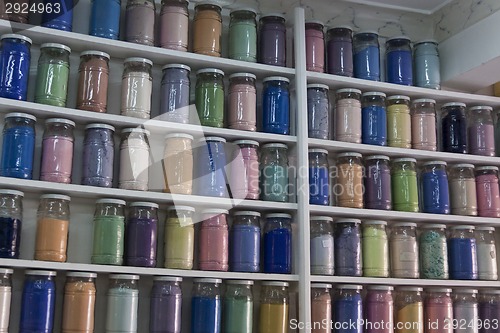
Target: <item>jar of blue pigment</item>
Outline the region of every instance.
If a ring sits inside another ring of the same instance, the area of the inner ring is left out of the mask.
[[[329,172],[328,155],[328,151],[324,149],[309,149],[309,203],[313,205],[329,205],[330,199]]]
[[[478,279],[477,243],[474,234],[475,226],[463,225],[461,226],[455,226],[451,227],[451,234],[447,242],[448,248],[448,256],[450,275],[450,279],[467,280],[474,280]]]
[[[22,201],[25,193],[19,191],[4,189],[0,189],[0,258],[11,258],[18,259],[20,252],[21,233],[23,208]]]
[[[443,161],[431,161],[423,164],[423,169],[421,175],[422,201],[423,202],[422,209],[423,213],[444,214],[450,214],[450,199],[448,185],[448,178],[446,170],[447,163]]]
[[[45,10],[42,15],[42,26],[55,29],[66,31],[72,31],[73,14],[74,0],[45,0]]]
[[[363,326],[362,322],[363,318],[363,306],[361,292],[363,287],[360,285],[337,285],[335,293],[333,297],[334,301],[333,304],[333,312],[335,315],[335,321],[338,323],[348,323],[348,325],[340,325],[343,326],[335,331],[338,333],[363,333]]]
[[[224,148],[226,141],[224,138],[218,137],[206,137],[199,140],[198,152],[195,156],[194,173],[194,180],[193,185],[195,194],[199,195],[217,197],[226,197],[228,196],[225,177],[226,157]]]
[[[238,211],[233,214],[233,223],[230,231],[229,244],[230,248],[229,255],[229,260],[230,270],[236,272],[259,272],[260,268],[261,227],[260,224],[261,213],[254,211]]]
[[[440,61],[437,41],[433,40],[426,40],[415,43],[414,47],[414,59],[415,81],[415,86],[433,89],[440,89],[441,80],[440,75]]]
[[[328,92],[329,94],[329,86],[321,84],[307,84],[307,100],[308,122],[308,137],[312,138],[328,140],[330,137],[330,109]]]
[[[383,146],[387,145],[387,127],[386,102],[386,94],[381,92],[367,92],[362,94],[362,143],[367,144]]]
[[[264,88],[262,94],[262,130],[267,133],[282,134],[290,135],[290,105],[289,86],[290,80],[285,77],[274,76],[263,79]]]
[[[272,213],[265,216],[266,223],[264,229],[264,273],[291,274],[291,246],[292,238],[291,215],[284,213]]]
[[[391,178],[391,172],[389,164],[390,158],[384,155],[373,155],[365,158],[365,175],[364,180],[365,190],[364,194],[365,208],[369,209],[392,210]]]
[[[465,154],[468,152],[467,139],[467,123],[465,113],[466,104],[457,102],[443,104],[441,109],[442,113],[442,147],[444,152],[457,153],[461,153]]]
[[[89,35],[115,40],[119,39],[121,4],[121,0],[93,0],[91,9],[89,29]]]
[[[56,294],[56,288],[55,281],[56,271],[31,270],[25,271],[25,279],[22,294],[20,319],[19,328],[19,332],[52,332],[54,324],[54,313]]]
[[[413,83],[413,66],[411,42],[409,38],[404,36],[394,37],[387,40],[386,45],[386,78],[387,82],[397,84],[411,86]]]
[[[334,244],[333,218],[326,216],[310,216],[310,238],[311,236],[310,245],[310,266],[311,274],[316,275],[334,275]]]
[[[0,37],[0,97],[25,101],[27,100],[28,84],[30,65],[30,48],[32,44],[32,40],[25,36],[17,34],[5,34]]]
[[[114,133],[115,129],[113,126],[105,124],[90,124],[85,127],[85,135],[83,145],[82,170],[82,177],[81,181],[82,185],[86,185],[102,187],[112,187],[113,179],[114,155]]]
[[[336,221],[335,228],[334,246],[335,262],[336,275],[343,276],[362,276],[362,263],[361,240],[361,220],[357,219],[340,219]]]
[[[366,32],[359,32],[353,36],[353,49],[354,77],[374,81],[380,81],[380,50],[377,32],[368,31]]]
[[[193,289],[191,303],[191,333],[203,333],[207,332],[220,333],[221,331],[222,310],[221,289],[222,279],[201,278],[201,279],[193,279]]]

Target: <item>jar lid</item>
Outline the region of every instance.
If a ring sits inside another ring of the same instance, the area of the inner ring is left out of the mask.
[[[42,45],[41,43],[40,49],[47,48],[55,48],[62,49],[70,53],[71,53],[71,48],[63,44],[57,43],[43,43]]]
[[[386,97],[386,94],[382,92],[377,92],[371,91],[373,92],[366,92],[362,94],[363,97],[368,96],[375,96]]]
[[[209,137],[201,138],[197,141],[203,141],[207,142],[210,141],[221,142],[225,143],[226,141],[226,139],[221,137],[218,137],[213,136]]]
[[[490,106],[473,106],[475,107],[471,107],[470,106],[469,111],[484,110],[492,111],[494,109]]]
[[[150,202],[133,202],[129,204],[129,207],[149,207],[158,209],[159,207],[160,206],[156,203]]]
[[[411,162],[415,163],[418,161],[414,158],[398,158],[393,160],[393,163],[404,162]]]
[[[73,277],[90,278],[97,278],[97,274],[92,272],[69,272],[65,275],[68,277]]]
[[[205,209],[201,211],[201,214],[208,214],[215,215],[228,214],[228,210],[222,209]]]
[[[13,269],[9,268],[0,268],[0,274],[13,274]]]
[[[148,64],[151,66],[153,66],[153,62],[149,59],[140,57],[129,57],[131,58],[127,58],[124,60],[124,64],[131,62],[140,62]]]
[[[240,145],[252,145],[259,146],[259,143],[257,141],[251,140],[237,140],[233,142],[233,144]]]
[[[438,44],[438,41],[434,39],[423,39],[425,40],[421,40],[414,43],[415,46],[419,44],[428,43]]]
[[[350,157],[357,157],[361,158],[362,156],[362,154],[353,152],[348,152],[344,153],[341,153],[337,155],[337,158]]]
[[[479,226],[474,228],[476,229],[474,230],[479,231],[493,231],[493,232],[495,231],[495,227],[489,226]]]
[[[104,198],[102,199],[98,199],[96,202],[96,204],[111,204],[126,205],[126,201],[125,200],[109,198]]]
[[[415,228],[417,227],[417,223],[409,222],[397,222],[399,223],[395,223],[391,226],[394,227],[415,227]]]
[[[13,117],[25,118],[32,119],[30,120],[36,121],[36,117],[30,114],[24,113],[14,112],[16,113],[9,113],[4,116],[6,118],[15,118]]]
[[[67,124],[73,127],[76,125],[74,121],[68,119],[60,118],[50,118],[45,121],[46,124],[55,123],[60,123]]]
[[[429,292],[434,292],[451,293],[452,291],[452,289],[450,288],[426,288],[426,291]]]
[[[56,276],[57,274],[57,272],[56,271],[40,270],[27,270],[26,272],[25,270],[25,275],[45,276]]]
[[[281,148],[288,149],[288,146],[286,144],[278,143],[267,143],[262,146],[263,150],[265,148]]]
[[[0,194],[12,195],[24,197],[24,193],[20,191],[7,189],[0,189]]]
[[[332,288],[332,284],[326,283],[312,283],[311,286],[311,288],[322,289],[330,289]]]
[[[251,78],[255,80],[257,76],[251,73],[246,73],[240,72],[242,73],[234,73],[229,76],[229,79],[231,79],[239,77],[246,77]]]
[[[388,102],[389,101],[392,100],[398,100],[400,99],[410,101],[410,97],[405,95],[394,95],[387,97]]]
[[[269,286],[284,287],[288,287],[289,285],[289,283],[288,282],[278,281],[263,281],[261,284],[264,286]]]
[[[308,20],[305,20],[305,24],[318,24],[324,26],[324,25],[323,21],[312,19]]]
[[[139,280],[139,275],[121,274],[113,274],[109,275],[110,280],[111,279],[120,280]]]
[[[40,199],[55,199],[62,200],[71,201],[71,200],[70,196],[58,194],[45,194],[40,196]]]
[[[172,133],[165,135],[164,139],[177,138],[185,138],[187,139],[194,140],[194,137],[192,135],[185,133]]]
[[[249,7],[243,7],[239,8],[236,8],[231,10],[230,12],[231,14],[235,12],[244,11],[251,12],[255,14],[256,15],[258,14],[257,10],[253,8]]]
[[[248,280],[228,280],[227,279],[226,284],[235,285],[245,285],[249,286],[254,285],[254,281]]]
[[[423,290],[423,288],[421,287],[405,286],[400,286],[402,287],[397,287],[396,291],[407,291],[422,292]]]
[[[394,288],[393,286],[377,285],[370,285],[366,287],[368,288],[366,289],[371,290],[375,290],[386,291],[390,291],[394,290]]]
[[[223,7],[215,2],[211,1],[202,1],[197,3],[196,3],[195,7],[197,7],[203,5],[211,5],[219,7],[221,10],[222,8]]]
[[[466,106],[466,104],[461,102],[449,102],[444,104],[443,103],[442,108],[453,107],[461,107],[465,108]]]
[[[457,164],[449,166],[452,168],[472,168],[476,167],[472,164],[462,163],[461,164]]]
[[[198,279],[193,279],[193,282],[196,283],[205,283],[220,284],[222,283],[222,279],[212,278],[196,278]]]
[[[446,225],[444,224],[424,224],[420,227],[423,229],[430,229],[435,228],[446,229]]]
[[[423,103],[431,103],[436,104],[436,101],[434,99],[422,98],[421,99],[417,99],[413,100],[412,104]]]
[[[362,290],[364,286],[360,285],[342,284],[338,285],[336,285],[336,289],[347,289],[358,290]]]
[[[402,36],[395,36],[387,39],[387,43],[388,42],[395,40],[406,40],[411,41],[411,39],[409,37],[401,35]]]
[[[442,165],[446,166],[447,164],[447,162],[443,161],[428,161],[423,164],[423,166],[436,165]]]
[[[233,213],[233,216],[245,216],[245,215],[261,217],[261,213],[256,211],[238,211]]]
[[[167,208],[167,211],[171,211],[175,210],[178,211],[188,211],[195,212],[195,208],[190,206],[172,206]]]
[[[309,222],[320,221],[333,222],[333,218],[329,216],[310,216],[309,220],[311,221]]]
[[[196,72],[196,75],[204,73],[214,73],[219,74],[223,76],[224,76],[224,72],[222,70],[214,68],[203,68],[205,69],[201,69]]]
[[[351,32],[353,31],[353,27],[348,25],[339,25],[337,26],[333,26],[328,28],[328,31],[338,29],[346,29],[351,30]]]
[[[142,133],[148,136],[150,135],[150,131],[142,128],[126,128],[121,131],[122,134],[129,133]]]
[[[491,170],[498,171],[499,169],[498,167],[494,166],[480,166],[476,168],[476,171]]]
[[[360,94],[362,93],[361,90],[353,88],[341,88],[343,89],[338,89],[336,92],[336,94],[341,93],[356,93]]]
[[[265,216],[266,220],[268,218],[286,218],[291,219],[291,215],[287,213],[268,213],[270,214],[266,214]]]
[[[89,124],[85,126],[85,130],[95,128],[101,128],[110,130],[114,132],[115,131],[115,127],[107,124],[99,123],[92,123],[94,124]]]
[[[284,19],[285,19],[285,16],[281,13],[271,13],[267,14],[263,15],[262,14],[261,19],[268,17],[278,17]]]
[[[365,160],[373,160],[377,159],[390,161],[389,160],[391,159],[388,156],[384,155],[373,155],[365,157]]]
[[[309,153],[319,153],[328,154],[328,150],[324,149],[314,148],[308,150]]]
[[[316,88],[329,90],[329,86],[324,84],[307,84],[307,89],[312,88]]]
[[[466,293],[470,293],[474,294],[478,293],[478,290],[476,289],[463,289],[459,288],[461,289],[455,289],[454,292],[457,293],[461,294]]]
[[[475,230],[475,227],[471,225],[460,225],[458,226],[451,226],[450,229],[455,230]]]
[[[291,81],[288,78],[279,76],[270,76],[272,77],[267,77],[262,80],[263,84],[264,82],[273,81],[283,81],[288,83]]]
[[[500,289],[483,289],[478,292],[481,294],[487,294],[487,295],[491,294],[500,295]]]
[[[108,60],[110,59],[110,55],[107,53],[99,51],[93,50],[89,50],[91,51],[85,51],[80,53],[80,57],[89,55],[100,56],[108,59]]]
[[[379,35],[378,31],[372,30],[366,30],[364,31],[360,31],[354,34],[354,36],[364,34],[373,34],[379,36]]]
[[[346,218],[341,218],[343,219],[339,219],[334,222],[337,223],[353,223],[357,224],[361,223],[361,221],[360,219]]]
[[[188,66],[183,64],[167,64],[162,67],[162,70],[166,69],[175,68],[180,68],[186,70],[190,72],[191,70],[192,69]]]
[[[163,276],[155,276],[153,279],[153,281],[157,281],[174,282],[182,282],[183,280],[183,278],[181,277]]]
[[[365,220],[367,221],[363,221],[363,225],[387,225],[387,222],[386,221],[378,220]]]
[[[31,44],[32,44],[32,40],[28,37],[23,35],[17,34],[5,34],[1,36],[0,37],[1,40],[6,39],[20,39],[25,41]]]

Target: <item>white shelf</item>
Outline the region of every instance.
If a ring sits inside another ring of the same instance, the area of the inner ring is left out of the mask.
[[[500,226],[500,218],[474,217],[469,216],[419,213],[396,211],[361,209],[341,207],[331,206],[310,205],[310,215],[325,215],[337,217],[354,218],[365,220],[373,220],[396,221],[406,222],[429,223],[438,223],[452,225],[469,225],[467,224],[476,225]]]
[[[0,259],[0,267],[36,269],[64,271],[78,271],[117,274],[135,274],[145,276],[157,275],[160,276],[176,276],[194,278],[219,278],[227,280],[232,279],[257,280],[284,281],[298,281],[298,275],[276,274],[254,273],[225,272],[215,271],[184,270],[160,268],[152,268],[124,266],[101,265],[77,263],[64,263],[43,261],[16,259]]]
[[[239,209],[247,209],[263,211],[284,212],[294,212],[297,208],[297,203],[285,203],[255,200],[244,200],[240,201],[235,199],[189,195],[172,194],[159,192],[127,190],[112,188],[108,188],[71,184],[65,184],[34,180],[28,180],[5,177],[0,177],[0,187],[16,189],[24,192],[40,194],[47,193],[60,193],[75,197],[96,199],[105,197],[120,198],[126,200],[155,201],[153,202],[170,204],[175,202],[176,205],[193,205],[197,207],[218,208],[230,209],[236,207]]]
[[[500,157],[493,157],[465,154],[427,151],[423,150],[399,148],[392,147],[371,145],[319,139],[308,139],[309,147],[312,148],[323,148],[333,153],[348,152],[357,152],[366,156],[369,155],[380,154],[392,157],[413,157],[420,161],[438,160],[445,161],[449,163],[470,163],[480,165],[491,165],[500,166]]]
[[[364,92],[371,91],[380,91],[391,95],[395,95],[399,94],[406,95],[412,98],[430,98],[435,99],[437,103],[456,102],[461,102],[472,105],[488,105],[494,107],[500,106],[500,98],[496,97],[456,92],[441,90],[436,90],[410,86],[405,86],[388,83],[346,77],[322,73],[307,72],[308,83],[320,83],[328,85],[331,89],[350,88],[357,88]]]
[[[422,279],[410,279],[388,278],[357,277],[337,276],[327,276],[311,275],[311,282],[323,283],[344,284],[378,285],[409,286],[433,287],[454,288],[460,287],[477,288],[500,288],[500,281],[461,280],[444,280]]]

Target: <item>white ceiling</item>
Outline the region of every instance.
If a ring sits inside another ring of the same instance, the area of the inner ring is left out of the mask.
[[[390,8],[400,10],[425,14],[432,14],[447,4],[454,0],[342,0],[347,2],[370,5],[376,7]]]

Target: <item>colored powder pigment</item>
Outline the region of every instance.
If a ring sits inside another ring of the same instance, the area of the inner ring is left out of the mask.
[[[19,258],[20,250],[21,235],[22,223],[20,219],[8,217],[0,217],[0,258],[11,258],[15,259]]]
[[[108,290],[107,295],[106,326],[106,332],[137,332],[138,314],[139,291],[134,289],[129,289],[118,287],[116,287]]]
[[[336,275],[343,276],[362,276],[362,262],[361,239],[361,235],[359,225],[353,226],[341,226],[337,225],[335,232],[334,245],[335,261]]]
[[[260,227],[251,225],[233,225],[230,234],[230,241],[229,262],[231,271],[240,272],[258,272],[260,264],[260,234],[261,230]]]
[[[450,214],[450,199],[448,187],[448,179],[446,171],[444,167],[440,169],[433,167],[431,171],[427,169],[421,174],[422,184],[423,212],[437,214]]]
[[[125,236],[126,246],[125,264],[129,266],[146,267],[156,267],[156,259],[158,219],[151,217],[147,218],[131,218],[127,220],[126,227],[126,232]]]
[[[222,313],[221,304],[221,300],[219,296],[215,297],[207,297],[197,296],[192,298],[191,305],[191,333],[221,333],[221,319]]]
[[[266,303],[260,305],[259,328],[258,333],[287,333],[288,331],[289,320],[288,319],[288,304],[270,304]]]
[[[103,216],[94,218],[94,225],[93,248],[91,259],[92,264],[122,265],[123,261],[124,247],[125,224],[123,216]]]
[[[277,228],[264,234],[264,272],[267,273],[286,274],[290,274],[291,270],[291,240],[292,238],[290,229],[285,228]]]
[[[224,333],[252,333],[253,315],[253,301],[246,296],[237,296],[233,298],[226,298],[224,305]]]
[[[384,146],[387,144],[387,121],[386,110],[384,106],[380,106],[370,105],[362,108],[362,143],[366,144]]]
[[[334,239],[332,235],[328,234],[319,235],[311,239],[310,248],[310,255],[311,274],[322,275],[334,275]]]
[[[394,330],[397,333],[424,333],[424,311],[422,302],[415,302],[410,304],[407,304],[396,312],[395,317],[395,326],[399,325],[403,328]]]
[[[363,276],[376,277],[389,277],[389,250],[387,234],[385,230],[375,225],[367,225],[363,227],[362,247],[363,269]]]
[[[477,250],[476,245],[476,240],[473,238],[450,238],[448,241],[448,256],[450,275],[450,279],[469,280],[473,280],[478,279]]]
[[[448,253],[446,240],[446,236],[434,230],[424,230],[420,236],[419,240],[420,262],[420,266],[421,278],[428,279],[449,279],[448,264]]]
[[[335,318],[335,322],[343,325],[343,327],[339,329],[336,329],[336,332],[341,333],[363,333],[363,325],[360,323],[363,318],[362,303],[362,299],[360,293],[356,293],[352,295],[341,295],[338,299],[334,300],[333,305],[333,311]]]

